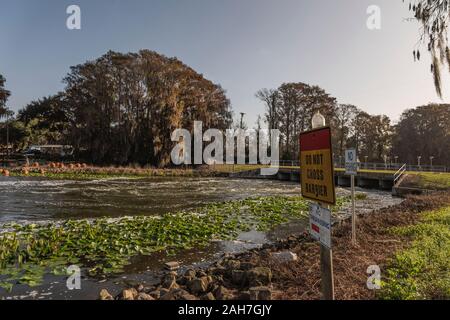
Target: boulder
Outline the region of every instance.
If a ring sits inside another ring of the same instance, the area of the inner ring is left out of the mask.
[[[195,278],[196,277],[196,273],[195,270],[191,269],[189,269],[185,271],[184,276],[188,278],[191,278],[191,280]]]
[[[178,288],[178,286],[176,282],[177,277],[177,273],[175,272],[170,272],[165,276],[163,281],[162,283],[162,287],[168,289]]]
[[[238,300],[244,301],[248,301],[251,300],[250,292],[248,291],[244,291],[240,292]]]
[[[196,300],[198,299],[194,296],[190,294],[185,290],[179,288],[177,289],[173,289],[171,290],[160,298],[160,300]]]
[[[160,299],[161,295],[161,291],[159,290],[154,290],[156,291],[152,291],[148,293],[151,296],[155,299]]]
[[[138,295],[137,301],[138,300],[145,300],[149,301],[154,300],[156,299],[154,298],[150,295],[143,292],[140,292]]]
[[[207,277],[202,277],[200,278],[194,279],[188,282],[187,286],[190,292],[194,294],[199,294],[204,293],[207,291],[209,283]]]
[[[249,262],[241,262],[240,265],[240,269],[243,270],[249,270],[255,267],[255,265],[253,263]]]
[[[232,270],[236,270],[240,269],[240,261],[238,260],[229,260],[225,262],[225,266],[228,270],[230,273]]]
[[[143,292],[145,289],[144,285],[140,284],[136,287],[136,290],[139,292]]]
[[[204,294],[201,298],[201,300],[216,300],[214,296],[211,292]]]
[[[218,286],[213,292],[216,299],[219,300],[231,300],[229,299],[233,296],[232,295],[228,289],[223,286]]]
[[[165,267],[167,270],[174,271],[179,269],[180,268],[180,264],[178,262],[174,261],[170,262],[165,263]]]
[[[122,299],[125,300],[135,300],[133,299],[137,298],[138,294],[137,290],[133,288],[129,289],[126,289],[122,291]]]
[[[264,267],[257,267],[252,269],[247,272],[247,279],[250,285],[251,286],[256,287],[261,286],[265,286],[270,284],[272,279],[272,273],[270,268]]]
[[[280,263],[286,263],[293,262],[298,260],[298,255],[289,251],[283,251],[281,252],[272,253],[272,258],[276,261]]]
[[[113,296],[105,289],[103,289],[100,291],[99,298],[101,300],[114,300]]]
[[[161,297],[168,293],[170,290],[165,288],[160,288],[159,292],[159,296]]]
[[[186,291],[183,290],[184,292],[180,294],[180,300],[187,300],[189,301],[194,300],[198,300],[194,295],[190,294]]]
[[[237,285],[244,286],[246,281],[246,272],[241,270],[232,270],[231,274],[232,282],[232,283]]]
[[[207,274],[202,270],[198,270],[196,273],[196,277],[200,277],[199,278],[207,276]]]
[[[272,298],[272,294],[271,289],[265,286],[260,286],[258,287],[253,287],[249,289],[250,296],[250,300],[271,300]]]

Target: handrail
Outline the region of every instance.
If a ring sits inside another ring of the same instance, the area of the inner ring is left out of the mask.
[[[407,169],[407,164],[404,164],[394,175],[394,186],[397,183],[406,171]]]

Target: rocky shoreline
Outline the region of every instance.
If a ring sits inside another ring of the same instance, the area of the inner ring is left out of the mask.
[[[255,260],[262,257],[276,263],[288,264],[298,260],[297,255],[288,250],[302,242],[311,241],[307,232],[299,236],[291,236],[286,239],[238,254],[225,254],[222,258],[205,269],[188,269],[183,272],[177,272],[179,266],[174,262],[168,264],[173,270],[166,272],[159,284],[148,287],[142,284],[123,290],[118,296],[114,297],[106,290],[101,291],[99,299],[104,300],[272,300],[272,282],[273,276],[271,268],[258,265]]]

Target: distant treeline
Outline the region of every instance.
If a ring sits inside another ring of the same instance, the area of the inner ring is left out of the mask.
[[[360,162],[392,162],[416,164],[420,155],[423,164],[429,164],[431,156],[434,164],[450,166],[450,104],[432,104],[406,110],[397,124],[393,125],[390,119],[384,115],[370,115],[351,104],[338,104],[336,100],[319,87],[301,83],[286,83],[275,89],[270,90],[266,89],[261,90],[255,95],[266,104],[265,120],[271,128],[277,128],[282,132],[281,154],[284,159],[298,159],[298,136],[300,132],[310,129],[311,119],[318,110],[325,116],[333,131],[333,145],[335,161],[343,161],[345,150],[350,147],[357,148]]]
[[[211,128],[224,130],[232,126],[232,109],[224,90],[175,58],[169,58],[148,50],[126,54],[110,52],[99,58],[71,68],[70,73],[64,78],[65,90],[57,94],[32,102],[19,111],[17,115],[9,121],[10,142],[18,149],[24,149],[33,144],[61,144],[74,146],[78,158],[91,163],[124,165],[135,163],[143,165],[164,166],[170,164],[170,153],[174,145],[170,138],[173,130],[179,128],[192,129],[194,121],[202,121],[204,130]],[[417,163],[417,156],[422,156],[422,163],[426,164],[429,157],[434,157],[433,163],[450,166],[450,105],[446,104],[422,106],[404,112],[398,124],[393,125],[387,116],[367,114],[354,105],[340,104],[322,88],[302,83],[285,83],[276,89],[259,91],[256,95],[267,106],[264,118],[267,127],[280,130],[282,135],[281,148],[282,159],[290,160],[297,159],[299,150],[298,137],[301,132],[310,129],[311,118],[319,110],[327,119],[333,130],[333,145],[337,162],[342,159],[346,148],[357,147],[361,161],[375,162],[396,161],[403,163]],[[5,106],[10,93],[5,89],[5,80],[0,74],[0,119],[12,114]],[[0,145],[6,144],[6,126],[4,121],[0,126]]]

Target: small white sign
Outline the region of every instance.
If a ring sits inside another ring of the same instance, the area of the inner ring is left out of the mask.
[[[322,207],[319,204],[313,203],[310,206],[310,233],[313,238],[318,241],[326,247],[331,249],[331,211],[327,209]]]
[[[347,149],[345,153],[345,164],[346,174],[349,175],[357,175],[358,167],[357,157],[356,150],[354,149]]]

